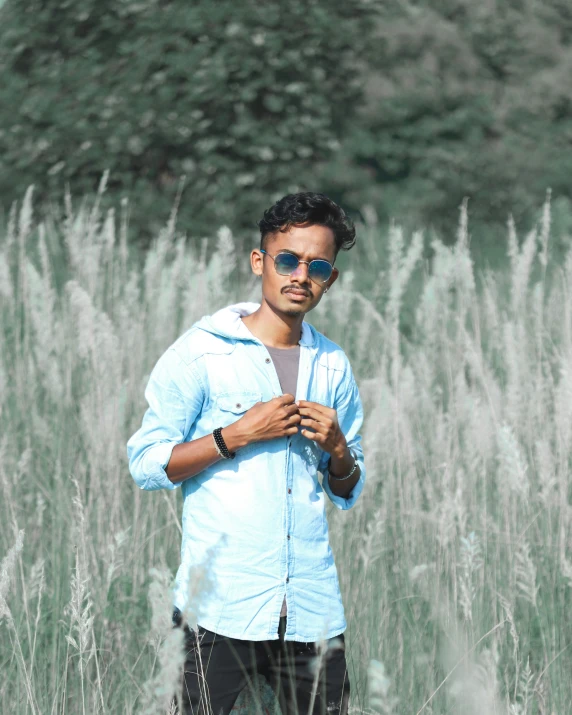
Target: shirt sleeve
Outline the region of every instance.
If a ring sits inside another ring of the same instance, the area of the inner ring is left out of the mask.
[[[139,487],[144,490],[175,489],[181,482],[174,483],[168,478],[165,469],[170,459],[174,446],[184,441],[194,421],[201,411],[204,399],[204,391],[192,365],[186,365],[174,348],[170,347],[159,359],[152,371],[145,392],[148,408],[143,416],[142,425],[127,442],[127,452],[130,473]]]
[[[323,476],[322,487],[337,509],[346,510],[354,506],[363,489],[366,475],[360,432],[363,420],[363,408],[358,388],[351,369],[348,363],[348,368],[345,377],[338,394],[336,395],[334,407],[337,413],[338,422],[347,442],[349,448],[357,459],[360,471],[360,478],[347,497],[340,497],[332,492],[329,482],[329,472],[327,467],[330,457],[328,453],[324,452],[317,467]]]

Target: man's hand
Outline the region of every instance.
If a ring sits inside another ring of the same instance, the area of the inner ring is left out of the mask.
[[[311,401],[301,400],[298,403],[301,419],[300,424],[303,428],[301,434],[314,441],[326,452],[338,460],[343,460],[347,454],[347,443],[339,425],[336,410]]]
[[[339,425],[336,410],[314,402],[301,400],[297,403],[302,418],[300,424],[304,429],[300,430],[304,436],[315,441],[325,452],[329,453],[331,458],[328,467],[329,475],[335,477],[343,477],[349,474],[354,464],[354,459]],[[347,480],[335,481],[329,480],[330,488],[335,495],[347,498],[360,477],[360,470],[358,466],[351,477]]]
[[[300,422],[299,412],[293,395],[285,394],[264,402],[259,402],[247,411],[237,424],[237,429],[240,423],[240,431],[247,436],[248,442],[254,442],[268,440],[297,433],[297,426]]]

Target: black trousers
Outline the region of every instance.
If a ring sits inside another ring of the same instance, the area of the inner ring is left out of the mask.
[[[251,641],[231,638],[217,634],[199,626],[197,632],[182,623],[180,610],[175,609],[173,616],[174,626],[184,628],[186,653],[182,686],[182,703],[178,704],[178,711],[186,715],[229,715],[242,689],[252,684],[252,677],[257,673],[264,676],[276,695],[283,715],[347,715],[350,689],[346,665],[344,633],[325,642],[318,669],[319,654],[315,642],[285,641],[286,616],[280,618],[277,640]]]

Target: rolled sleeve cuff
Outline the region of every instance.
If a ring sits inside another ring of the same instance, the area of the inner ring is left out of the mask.
[[[170,489],[176,489],[182,482],[174,483],[167,476],[165,469],[170,459],[173,449],[179,442],[160,442],[149,449],[148,449],[143,458],[144,468],[144,472],[146,476],[144,483],[141,488],[145,490]]]
[[[327,467],[324,468],[323,474],[322,487],[334,505],[341,510],[347,510],[354,506],[363,489],[365,481],[365,469],[363,461],[358,459],[358,463],[360,470],[360,477],[350,493],[347,497],[342,497],[334,494],[329,483],[329,471]]]

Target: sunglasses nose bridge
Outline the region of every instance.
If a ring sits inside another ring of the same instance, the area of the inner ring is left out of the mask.
[[[289,276],[293,277],[297,277],[301,280],[309,280],[309,265],[305,262],[299,261],[296,267]]]

